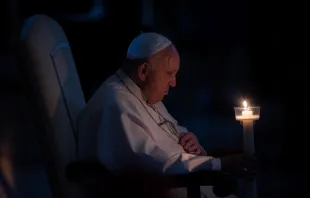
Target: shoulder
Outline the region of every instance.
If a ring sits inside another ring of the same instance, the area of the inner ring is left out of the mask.
[[[115,110],[121,112],[129,114],[135,114],[138,116],[143,106],[141,106],[141,103],[133,94],[126,90],[120,89],[121,90],[116,90],[113,94],[110,101],[108,105],[111,110]]]
[[[104,112],[113,111],[114,115],[118,113],[122,113],[133,114],[139,116],[141,109],[141,105],[139,100],[130,92],[127,89],[115,76],[111,76],[103,83],[93,96],[88,102],[85,109],[90,112]]]

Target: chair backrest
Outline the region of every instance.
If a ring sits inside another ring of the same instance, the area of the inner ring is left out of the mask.
[[[77,160],[77,153],[76,130],[78,115],[85,105],[85,101],[73,58],[67,38],[61,26],[50,17],[43,15],[35,15],[27,20],[24,25],[22,30],[21,39],[22,56],[26,63],[23,66],[23,74],[27,74],[32,93],[33,99],[35,101],[37,120],[41,128],[38,135],[43,150],[43,154],[47,162],[47,173],[51,172],[49,179],[57,185],[51,184],[52,191],[57,191],[55,196],[60,197],[71,197],[72,195],[68,190],[68,184],[64,174],[65,166],[71,162]]]

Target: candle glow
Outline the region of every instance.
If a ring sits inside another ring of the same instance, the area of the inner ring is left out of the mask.
[[[241,113],[241,115],[236,115],[236,119],[239,120],[255,120],[259,119],[259,115],[257,115],[253,114],[253,112],[251,108],[248,104],[247,101],[244,100],[243,103],[243,107],[244,107]]]
[[[244,99],[243,104],[245,109],[247,109],[247,103]]]

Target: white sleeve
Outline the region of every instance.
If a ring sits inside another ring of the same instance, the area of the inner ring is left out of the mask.
[[[210,156],[198,156],[184,152],[171,156],[171,154],[162,150],[155,142],[152,137],[152,135],[147,133],[142,122],[135,113],[129,111],[128,109],[120,113],[115,112],[111,115],[119,115],[112,118],[114,127],[112,132],[114,134],[110,136],[113,145],[117,145],[118,149],[113,149],[113,154],[118,163],[125,167],[131,166],[146,167],[162,172],[170,174],[183,173],[187,173],[199,170],[221,170],[221,161]]]
[[[188,129],[187,128],[182,126],[178,124],[176,126],[179,133],[182,132],[188,132]]]

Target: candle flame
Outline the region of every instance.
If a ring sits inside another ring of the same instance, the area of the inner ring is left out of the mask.
[[[244,99],[243,104],[244,108],[247,109],[248,105],[246,101]]]

